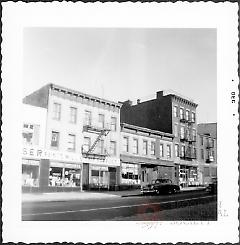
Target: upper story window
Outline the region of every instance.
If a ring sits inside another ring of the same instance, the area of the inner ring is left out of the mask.
[[[129,138],[127,137],[123,137],[123,151],[125,152],[129,152]]]
[[[190,119],[190,111],[188,110],[186,110],[186,120],[189,121]]]
[[[73,134],[68,134],[68,150],[73,151],[75,151],[76,143],[76,136]]]
[[[77,108],[73,107],[70,107],[70,122],[75,124],[77,121]]]
[[[155,155],[155,142],[151,142],[151,155]]]
[[[83,144],[83,151],[85,152],[89,151],[91,144],[91,138],[89,137],[84,137]]]
[[[183,126],[181,126],[180,131],[180,135],[181,139],[184,139],[185,135],[185,131]]]
[[[184,112],[183,108],[180,108],[180,119],[184,119]]]
[[[169,145],[167,145],[167,158],[171,158],[171,146]]]
[[[138,139],[133,139],[133,154],[138,154]]]
[[[204,157],[204,151],[205,150],[201,149],[201,158],[203,161]]]
[[[100,140],[99,141],[97,145],[97,153],[102,154],[104,154],[104,140],[102,139]]]
[[[53,106],[53,119],[58,120],[60,120],[61,116],[61,104],[57,103],[54,103]]]
[[[176,124],[174,124],[174,136],[177,137],[178,137],[178,125]]]
[[[175,144],[175,157],[179,157],[179,145],[177,144]]]
[[[203,145],[203,136],[200,136],[200,144]]]
[[[181,147],[181,157],[185,157],[185,146],[183,144]]]
[[[173,108],[174,113],[174,117],[178,117],[178,108],[179,107],[175,106]]]
[[[195,112],[192,112],[192,122],[196,122],[196,116]]]
[[[110,141],[110,155],[112,156],[116,156],[116,142],[114,141]]]
[[[38,145],[39,143],[40,127],[40,125],[32,124],[26,124],[26,122],[23,126],[22,134],[23,140],[23,144],[32,145]]]
[[[117,129],[117,118],[115,117],[111,117],[111,129],[112,131],[116,131]]]
[[[91,124],[92,119],[92,115],[91,112],[86,110],[85,112],[84,119],[84,125],[86,125],[90,126]]]
[[[148,153],[148,142],[145,140],[143,140],[143,155],[147,155]]]
[[[99,126],[99,127],[104,128],[104,114],[99,114],[99,120],[98,118]]]
[[[59,137],[60,133],[56,131],[52,131],[51,140],[51,147],[57,147],[55,148],[59,147]]]
[[[214,139],[212,139],[212,146],[214,149]]]
[[[196,141],[196,130],[194,129],[193,128],[192,132],[193,136],[192,134],[193,137],[193,140]]]
[[[160,157],[164,157],[164,149],[163,144],[160,144]]]

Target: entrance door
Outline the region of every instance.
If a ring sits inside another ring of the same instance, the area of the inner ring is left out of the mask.
[[[116,168],[110,168],[109,166],[109,185],[110,189],[116,190],[115,189],[117,183],[116,182]]]

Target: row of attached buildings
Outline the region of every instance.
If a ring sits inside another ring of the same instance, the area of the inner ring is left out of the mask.
[[[172,92],[168,93],[162,91],[158,92],[155,99],[142,102],[138,101],[136,105],[129,101],[117,103],[52,84],[48,84],[23,99],[23,120],[22,181],[23,191],[37,191],[41,192],[95,189],[104,189],[115,190],[131,188],[138,188],[158,178],[169,178],[175,183],[184,186],[204,185],[210,182],[212,177],[217,177],[217,146],[216,123],[196,125],[196,112],[197,104]]]

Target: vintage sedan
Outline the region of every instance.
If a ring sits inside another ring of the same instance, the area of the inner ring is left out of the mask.
[[[207,186],[206,191],[212,194],[217,194],[217,178],[212,178],[211,183]]]
[[[143,186],[141,188],[141,193],[144,194],[148,194],[150,193],[159,195],[160,194],[171,194],[176,193],[180,191],[180,186],[178,185],[173,184],[171,180],[166,178],[161,178],[163,179],[158,179],[154,180],[152,184],[147,184],[149,185]]]

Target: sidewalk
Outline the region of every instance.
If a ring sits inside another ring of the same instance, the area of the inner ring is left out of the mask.
[[[142,195],[140,189],[136,190],[117,191],[95,192],[86,191],[80,192],[65,192],[43,193],[23,193],[22,196],[22,202],[35,202],[58,201],[79,200],[86,200],[107,199],[119,198],[124,197],[138,196]],[[186,188],[182,188],[181,187],[180,192],[194,191],[200,191],[205,189],[205,187],[187,187]]]

